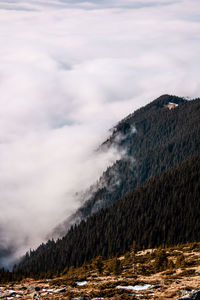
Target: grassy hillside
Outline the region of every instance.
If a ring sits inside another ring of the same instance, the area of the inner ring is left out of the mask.
[[[71,299],[79,297],[85,297],[84,299],[97,299],[101,298],[112,299],[174,299],[178,300],[181,296],[187,296],[187,299],[196,299],[195,296],[199,293],[200,265],[200,243],[186,243],[188,244],[166,248],[138,250],[134,244],[130,251],[121,256],[117,256],[104,260],[100,257],[94,258],[90,264],[85,264],[79,268],[67,268],[60,274],[53,273],[48,275],[50,279],[35,280],[30,278],[24,278],[18,282],[13,282],[11,291],[10,282],[6,283],[5,277],[0,271],[1,293],[1,297],[19,297],[25,299],[29,299],[34,297],[38,299]]]

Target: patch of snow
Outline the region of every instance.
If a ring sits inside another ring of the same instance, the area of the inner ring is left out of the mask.
[[[78,282],[77,280],[76,284],[79,286],[83,286],[87,284],[87,281],[82,281]]]
[[[142,285],[128,286],[120,286],[120,285],[115,288],[120,289],[132,290],[137,291],[146,290],[150,288],[151,287],[153,287],[149,284],[146,284]]]
[[[173,105],[179,106],[178,105],[178,104],[173,102],[168,102],[168,104]]]
[[[17,292],[13,290],[7,290],[8,293],[16,293],[17,295]]]

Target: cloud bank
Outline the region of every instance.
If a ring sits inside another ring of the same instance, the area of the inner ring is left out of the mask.
[[[200,93],[200,73],[198,64],[200,49],[200,18],[199,13],[200,5],[198,0],[145,0],[141,1],[129,0],[102,1],[50,0],[2,0],[0,4],[0,180],[0,214],[0,245],[6,248],[11,245],[15,252],[14,257],[18,257],[26,250],[39,244],[55,225],[73,212],[80,205],[75,193],[86,189],[97,180],[103,171],[119,157],[115,150],[105,153],[98,153],[94,151],[108,135],[108,130],[118,121],[134,110],[164,93],[176,94],[180,96],[198,97]]]

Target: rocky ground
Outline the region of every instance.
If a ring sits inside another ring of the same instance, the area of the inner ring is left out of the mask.
[[[173,282],[165,282],[159,278],[156,280],[152,278],[143,278],[142,284],[134,284],[132,280],[126,280],[123,278],[101,278],[97,281],[89,280],[86,282],[80,282],[74,287],[62,284],[61,286],[52,285],[47,281],[38,281],[28,280],[22,283],[12,285],[6,285],[0,288],[0,298],[3,299],[73,299],[123,299],[196,299],[200,299],[200,294],[199,290],[200,282],[200,276],[193,277],[174,280]]]
[[[118,258],[121,264],[120,274],[116,275],[108,272],[107,268],[110,262],[109,261],[103,262],[104,266],[104,270],[99,274],[95,269],[91,267],[75,269],[71,269],[60,277],[40,280],[26,279],[18,283],[1,284],[0,289],[0,299],[75,299],[79,300],[94,299],[170,299],[183,299],[187,300],[191,299],[196,300],[200,299],[200,249],[199,245],[194,246],[189,246],[166,249],[168,264],[163,272],[155,272],[155,266],[159,268],[156,264],[156,256],[152,250],[149,250],[137,252],[135,259],[134,274],[133,273],[133,258],[130,254],[126,256]]]

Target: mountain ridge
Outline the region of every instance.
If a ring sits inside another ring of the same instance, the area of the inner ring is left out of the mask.
[[[189,147],[185,144],[184,140],[188,140],[191,145],[194,136],[195,143],[198,144],[197,149],[200,145],[200,127],[198,123],[200,120],[198,116],[194,116],[193,120],[190,120],[190,115],[186,112],[185,122],[178,122],[178,119],[183,120],[184,111],[187,111],[188,105],[197,106],[199,110],[200,99],[189,101],[179,97],[167,95],[163,95],[145,106],[137,110],[119,122],[112,130],[111,136],[101,145],[101,149],[105,150],[114,145],[121,151],[125,151],[125,155],[112,166],[107,169],[102,175],[98,183],[91,187],[91,195],[79,209],[62,223],[54,229],[53,235],[55,238],[64,236],[71,225],[80,223],[80,221],[85,219],[100,209],[108,206],[151,177],[174,166],[196,152],[193,146]],[[166,106],[170,102],[178,103],[178,107],[173,110],[169,110]],[[187,136],[188,131],[187,126],[190,126],[192,132]],[[175,154],[173,159],[173,153],[181,151],[181,155]],[[182,138],[178,135],[178,131],[181,131]],[[173,124],[167,124],[166,119]],[[148,136],[152,137],[152,142]],[[164,161],[165,157],[169,161]],[[160,128],[157,128],[157,123]],[[158,150],[160,154],[156,153]]]

